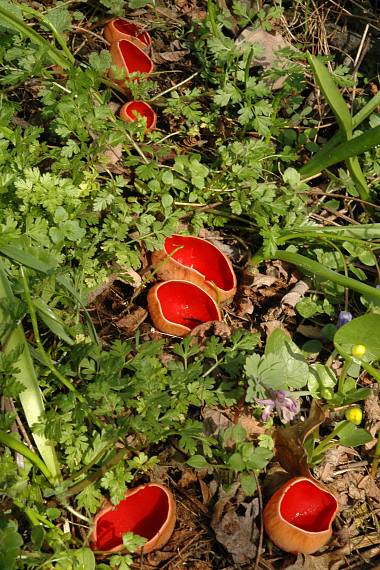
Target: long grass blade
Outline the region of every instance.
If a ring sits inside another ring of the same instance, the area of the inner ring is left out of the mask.
[[[322,63],[318,58],[308,53],[307,57],[314,74],[314,76],[322,92],[334,114],[340,128],[346,136],[346,140],[352,138],[352,119],[346,103],[327,68]]]
[[[16,17],[9,11],[4,6],[0,6],[0,21],[5,24],[17,30],[21,34],[30,38],[33,42],[42,47],[46,50],[47,55],[51,61],[64,69],[69,69],[73,64],[64,56],[62,52],[52,45],[42,36],[32,28]]]
[[[36,446],[47,469],[51,475],[50,479],[56,482],[60,480],[60,473],[58,461],[53,444],[44,437],[34,433],[32,427],[35,423],[39,422],[44,411],[44,407],[41,390],[40,390],[34,366],[30,355],[28,346],[22,326],[19,323],[6,338],[0,338],[2,349],[6,354],[22,347],[22,351],[18,358],[16,365],[18,370],[15,374],[16,379],[26,388],[20,394],[19,398],[29,427],[31,430]],[[12,307],[15,303],[15,299],[4,270],[0,263],[0,298],[4,300]],[[6,325],[10,319],[5,313],[1,317],[2,323]]]
[[[359,155],[367,151],[376,146],[380,145],[380,126],[377,126],[350,140],[345,142],[330,150],[328,153],[318,154],[307,164],[303,167],[299,171],[303,179],[308,178],[315,175],[329,167],[340,162],[344,162],[347,158]]]

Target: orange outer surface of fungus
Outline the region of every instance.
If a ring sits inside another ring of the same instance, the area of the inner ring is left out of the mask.
[[[236,292],[237,281],[230,259],[215,246],[203,238],[173,234],[165,240],[164,249],[152,253],[152,263],[156,267],[158,277],[164,280],[177,279],[190,281],[202,288],[220,304],[231,299]]]
[[[167,543],[174,529],[176,518],[176,507],[173,495],[166,487],[157,483],[149,483],[129,490],[125,493],[125,497],[118,505],[114,506],[107,501],[103,507],[94,518],[94,529],[90,537],[90,546],[95,551],[113,553],[123,551],[123,534],[130,532],[144,537],[148,540],[137,552],[148,553],[160,548]]]
[[[338,510],[338,504],[334,495],[316,482],[306,477],[297,477],[288,481],[275,492],[265,507],[263,517],[265,530],[274,544],[286,552],[309,554],[316,552],[328,542],[332,534],[332,523]]]

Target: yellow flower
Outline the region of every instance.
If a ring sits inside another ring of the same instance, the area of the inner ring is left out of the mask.
[[[359,425],[361,423],[363,415],[361,408],[357,406],[346,409],[345,416],[347,420],[355,425]]]
[[[351,352],[352,356],[359,358],[360,358],[364,355],[366,351],[366,347],[363,345],[360,344],[352,346]]]

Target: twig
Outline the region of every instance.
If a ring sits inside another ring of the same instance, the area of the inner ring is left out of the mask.
[[[256,558],[254,568],[253,570],[257,570],[259,565],[263,542],[264,529],[263,524],[263,501],[260,484],[259,483],[258,478],[255,471],[252,472],[254,476],[258,493],[259,504],[260,524],[260,530],[259,543],[257,549]],[[253,522],[252,524],[252,534],[253,532]]]

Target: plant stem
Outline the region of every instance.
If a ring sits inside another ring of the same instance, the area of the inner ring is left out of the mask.
[[[315,275],[324,280],[329,280],[345,288],[349,288],[365,296],[376,299],[376,301],[380,302],[380,290],[352,278],[344,276],[332,270],[325,267],[320,263],[310,259],[297,253],[282,250],[278,250],[270,257],[274,259],[278,259],[295,265],[306,271]]]
[[[344,391],[343,392],[344,382],[347,375],[347,371],[348,371],[353,361],[352,357],[347,357],[349,358],[346,358],[339,377],[338,384],[338,393],[343,395]]]
[[[24,444],[13,436],[4,432],[0,431],[0,443],[12,449],[23,456],[39,469],[49,482],[52,483],[52,476],[49,470],[44,462],[40,458],[37,454],[32,451]]]

